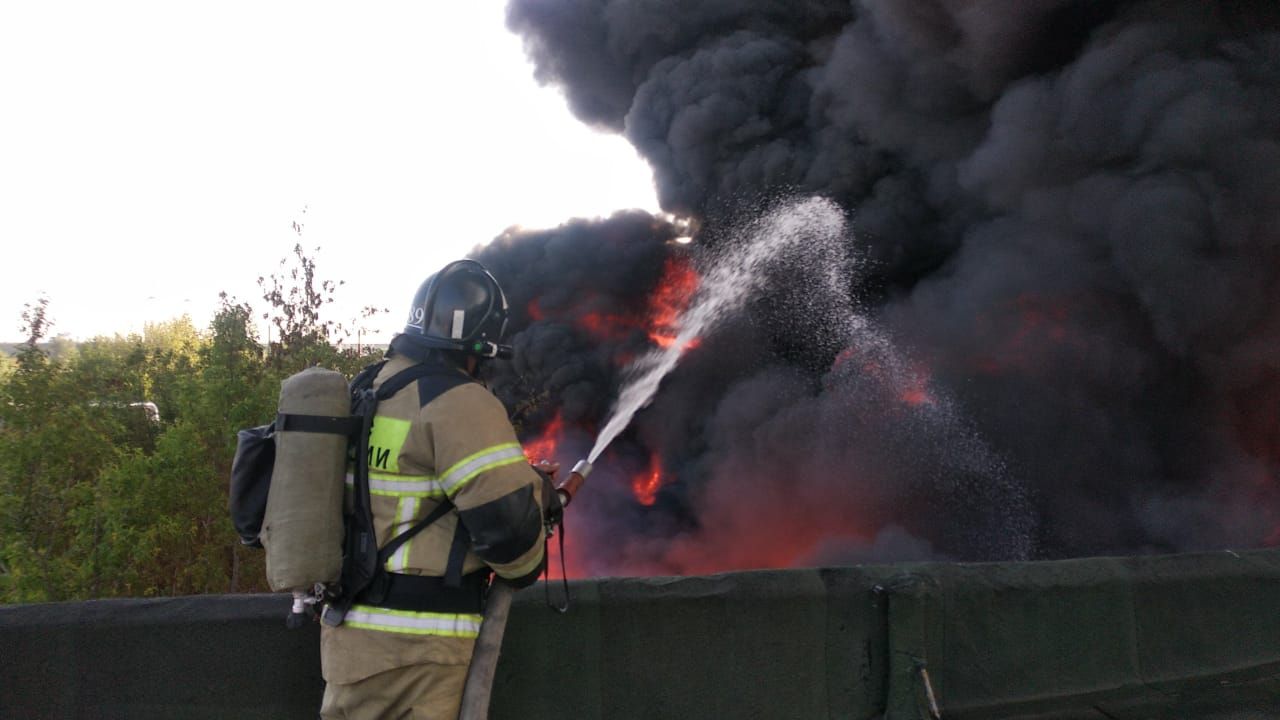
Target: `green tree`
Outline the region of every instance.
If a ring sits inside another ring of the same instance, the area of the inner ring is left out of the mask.
[[[17,363],[13,356],[4,350],[0,350],[0,381],[2,381],[15,371]]]
[[[180,318],[162,323],[149,323],[144,326],[141,342],[147,353],[147,372],[145,378],[145,399],[156,404],[161,419],[166,423],[181,419],[183,405],[180,400],[185,388],[199,367],[201,349],[208,341],[185,314]]]
[[[79,508],[93,501],[97,475],[102,468],[114,464],[123,451],[116,443],[122,431],[113,417],[93,409],[70,371],[61,363],[53,361],[40,344],[49,328],[47,299],[42,298],[23,313],[27,340],[18,353],[18,366],[0,391],[0,495],[4,500],[0,510],[0,591],[5,599],[46,600],[83,596],[87,564],[83,548],[101,538],[101,527],[94,517],[87,522]]]
[[[277,272],[257,279],[268,307],[261,317],[268,322],[272,331],[268,351],[274,365],[279,369],[294,368],[294,372],[307,366],[333,363],[342,364],[371,354],[344,347],[345,341],[360,331],[360,325],[387,310],[367,306],[362,309],[359,318],[347,325],[324,317],[323,309],[333,302],[336,291],[344,281],[320,280],[316,273],[316,261],[305,253],[300,243],[294,245],[292,258],[281,259]],[[301,233],[301,226],[294,223],[295,232]]]
[[[97,570],[92,587],[95,596],[149,596],[233,591],[228,582],[228,533],[223,479],[209,461],[208,450],[197,427],[185,419],[165,430],[152,454],[134,453],[101,474],[96,502],[90,509],[101,517],[103,541],[92,548],[91,566]]]
[[[227,489],[237,430],[269,421],[274,416],[281,379],[317,363],[352,375],[375,355],[341,346],[348,331],[321,315],[340,283],[317,282],[314,262],[297,246],[292,267],[282,262],[280,274],[262,282],[268,310],[260,315],[249,305],[224,296],[207,331],[198,331],[187,318],[146,326],[142,334],[93,339],[76,347],[65,338],[47,342],[51,328],[46,297],[29,306],[23,316],[26,338],[0,377],[0,601],[19,602],[117,596],[139,596],[265,590],[262,552],[241,547],[227,516]],[[275,341],[263,344],[254,325],[259,316],[271,320]],[[154,403],[159,414],[149,414],[141,403]]]

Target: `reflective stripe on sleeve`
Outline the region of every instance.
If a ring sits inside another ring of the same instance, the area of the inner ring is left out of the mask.
[[[419,635],[472,638],[477,637],[483,617],[477,614],[461,614],[418,612],[392,610],[364,605],[353,605],[346,615],[344,624],[352,627],[385,632]]]
[[[449,496],[453,496],[465,485],[481,473],[490,470],[519,462],[528,462],[519,443],[508,443],[491,447],[471,455],[457,463],[441,476],[439,481],[445,493]]]
[[[507,577],[518,578],[525,576],[534,571],[542,561],[545,553],[545,548],[540,541],[537,546],[537,552],[532,553],[528,559],[522,564],[513,566],[509,565],[495,566],[495,570],[500,566],[502,570],[501,574]]]

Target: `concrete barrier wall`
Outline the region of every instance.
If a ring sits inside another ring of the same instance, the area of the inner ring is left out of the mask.
[[[573,607],[564,615],[547,608],[541,584],[516,597],[492,706],[494,719],[633,718],[928,718],[931,698],[945,718],[1073,718],[1280,717],[1280,551],[1006,564],[923,564],[733,573],[707,577],[613,579],[573,582]],[[316,626],[290,632],[282,625],[288,602],[283,596],[262,595],[102,601],[0,607],[0,718],[314,718],[321,691]]]

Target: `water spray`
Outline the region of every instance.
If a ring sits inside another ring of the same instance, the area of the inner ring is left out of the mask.
[[[651,351],[637,359],[628,369],[630,377],[622,389],[610,415],[587,458],[588,468],[617,436],[629,425],[635,414],[652,400],[663,378],[673,370],[690,344],[721,320],[740,309],[765,280],[765,271],[772,262],[788,253],[812,253],[814,248],[835,247],[842,239],[844,224],[840,209],[830,200],[811,198],[797,203],[754,224],[745,244],[735,252],[714,265],[688,308],[676,318],[677,337],[668,347]],[[833,260],[834,255],[825,255],[820,259],[832,284],[844,281],[844,272],[841,263]]]
[[[630,378],[621,391],[610,416],[587,457],[577,462],[566,479],[556,488],[562,507],[568,506],[593,469],[593,464],[608,446],[630,423],[636,413],[651,401],[664,377],[672,371],[685,351],[694,340],[723,318],[740,309],[747,299],[764,281],[764,270],[771,261],[788,251],[804,250],[806,241],[813,245],[815,239],[825,240],[820,246],[837,239],[844,226],[839,209],[828,200],[811,199],[799,203],[756,226],[742,253],[729,257],[714,267],[688,309],[676,319],[677,337],[669,347],[652,351],[636,360],[629,368]],[[488,715],[489,701],[512,595],[510,585],[496,581],[491,587],[486,602],[485,618],[476,644],[463,695],[460,720],[484,720]],[[837,272],[837,264],[826,259],[830,272]]]

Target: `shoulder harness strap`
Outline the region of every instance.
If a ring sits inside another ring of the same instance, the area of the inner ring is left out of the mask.
[[[449,390],[475,380],[457,368],[429,360],[417,363],[391,376],[374,390],[371,385],[386,361],[366,368],[352,381],[353,409],[360,409],[361,428],[355,454],[354,500],[355,512],[369,532],[354,533],[367,536],[372,533],[373,526],[368,474],[367,444],[378,402],[391,397],[417,380],[420,408]],[[434,510],[409,528],[395,536],[374,554],[367,537],[350,548],[349,564],[353,565],[353,572],[344,571],[345,593],[335,604],[332,624],[338,624],[358,595],[362,601],[378,604],[389,585],[385,563],[401,546],[428,526],[446,515],[454,506],[444,497]],[[460,587],[462,562],[470,541],[459,522],[450,550],[444,585],[450,587]]]
[[[447,391],[464,384],[475,381],[472,377],[458,369],[438,363],[428,361],[411,366],[384,382],[378,389],[379,400],[390,397],[414,380],[418,381],[419,406],[423,407]],[[390,540],[379,552],[378,563],[378,573],[384,572],[385,564],[398,548],[426,527],[447,514],[454,507],[447,497],[441,499],[440,504],[428,515]],[[456,588],[461,586],[463,561],[470,544],[468,534],[459,519],[451,544],[444,579],[445,587]]]

